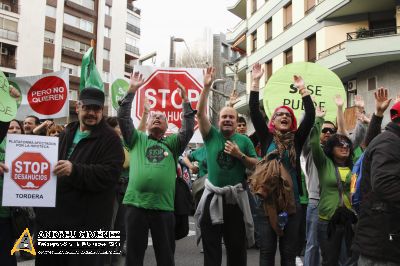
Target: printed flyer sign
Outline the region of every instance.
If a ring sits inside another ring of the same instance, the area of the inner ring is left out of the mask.
[[[9,91],[9,85],[8,81],[3,72],[0,71],[0,121],[7,122],[12,120],[16,116],[17,110],[17,103],[15,99],[10,96]]]
[[[6,144],[6,153],[5,164],[9,167],[9,172],[4,174],[3,197],[3,206],[18,206],[41,207],[55,207],[56,191],[56,177],[53,173],[53,169],[57,162],[58,152],[58,138],[32,135],[8,134]]]

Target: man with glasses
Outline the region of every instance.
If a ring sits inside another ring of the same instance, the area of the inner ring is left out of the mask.
[[[161,112],[152,112],[147,122],[147,134],[136,129],[131,118],[131,107],[136,91],[143,85],[144,80],[141,74],[135,72],[131,76],[129,89],[118,110],[118,120],[123,137],[130,154],[130,166],[129,181],[123,202],[126,206],[127,251],[126,258],[126,265],[143,265],[144,256],[148,243],[149,229],[151,234],[157,265],[170,266],[175,265],[174,259],[175,245],[175,225],[174,202],[177,160],[185,149],[194,132],[194,119],[195,113],[192,109],[185,89],[182,84],[175,80],[176,85],[182,99],[183,116],[182,125],[178,133],[165,136],[168,124],[165,114]]]
[[[110,230],[112,217],[116,186],[121,173],[124,156],[123,150],[119,136],[107,124],[103,118],[103,110],[105,97],[103,92],[95,88],[85,88],[80,93],[80,97],[76,107],[79,121],[70,123],[60,135],[59,140],[59,160],[54,168],[54,174],[58,175],[57,185],[56,208],[36,208],[38,230],[97,230]],[[103,255],[47,255],[38,253],[35,263],[36,266],[49,265],[104,265],[108,257]]]

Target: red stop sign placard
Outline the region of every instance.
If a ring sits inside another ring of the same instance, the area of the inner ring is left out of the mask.
[[[46,182],[50,180],[51,176],[50,169],[50,163],[40,153],[30,152],[25,152],[12,161],[11,178],[23,189],[32,189],[36,190],[41,188]]]
[[[142,116],[144,106],[144,98],[148,97],[150,104],[151,110],[164,112],[168,120],[168,124],[174,124],[177,128],[181,128],[182,116],[182,100],[180,96],[178,87],[174,82],[175,79],[182,83],[182,85],[186,88],[189,101],[191,102],[192,108],[196,108],[203,87],[199,84],[197,80],[190,75],[186,70],[156,70],[145,82],[139,89],[136,98],[136,109],[135,116],[140,120]],[[199,126],[195,123],[195,129]]]
[[[63,107],[67,100],[67,87],[63,79],[55,76],[47,76],[37,81],[29,90],[27,94],[28,103],[32,109],[36,112],[40,114],[47,115],[52,115],[58,113]]]

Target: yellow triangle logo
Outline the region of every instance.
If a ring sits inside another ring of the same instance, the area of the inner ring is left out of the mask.
[[[32,239],[32,238],[27,227],[23,232],[19,238],[15,243],[13,248],[11,251],[11,255],[12,255],[17,251],[25,251],[30,253],[35,256],[36,254],[36,252],[33,246]]]

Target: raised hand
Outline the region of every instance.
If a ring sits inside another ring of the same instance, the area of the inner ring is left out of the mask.
[[[316,117],[320,117],[321,118],[325,117],[326,114],[326,110],[323,108],[317,107],[316,110]]]
[[[213,67],[209,67],[203,70],[204,80],[204,88],[210,88],[214,79],[215,79],[215,68]]]
[[[360,113],[357,109],[356,114],[357,120],[358,120],[365,124],[369,124],[371,120],[371,117],[366,115],[365,113],[361,112]]]
[[[182,83],[181,83],[177,80],[175,78],[174,83],[177,85],[179,89],[179,93],[183,101],[186,102],[188,101],[186,88],[184,87]]]
[[[390,98],[388,98],[388,91],[386,88],[382,87],[381,87],[374,93],[375,101],[375,105],[376,115],[382,117],[384,113],[388,107],[392,99]]]
[[[236,103],[240,101],[238,98],[238,94],[236,90],[232,90],[232,91],[229,98],[228,106],[233,107]]]
[[[251,90],[254,91],[259,91],[259,81],[263,74],[264,74],[264,70],[261,66],[261,64],[257,63],[253,65],[252,70],[252,81]]]
[[[335,97],[335,102],[336,106],[341,108],[342,106],[343,108],[344,102],[344,101],[342,97],[340,96],[342,95],[337,94]]]
[[[305,89],[305,84],[303,78],[300,76],[294,75],[293,78],[294,86],[298,88],[298,90],[302,97],[309,95],[309,91]]]
[[[149,113],[151,108],[150,105],[149,99],[146,97],[144,101],[144,113],[148,114]]]
[[[16,88],[11,85],[9,87],[9,92],[10,96],[16,99],[18,99],[20,97],[20,93]]]
[[[365,103],[361,95],[355,95],[354,102],[354,106],[355,106],[361,110],[364,110]]]
[[[128,89],[128,93],[136,93],[136,92],[144,83],[143,75],[138,72],[135,72],[131,74],[129,87]]]

